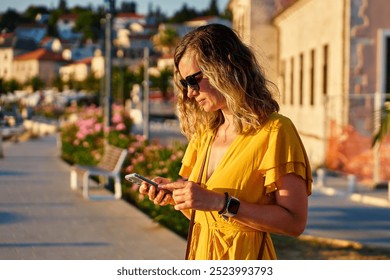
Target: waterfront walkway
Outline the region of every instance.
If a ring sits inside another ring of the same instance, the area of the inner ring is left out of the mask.
[[[84,259],[139,260],[183,259],[185,252],[185,240],[163,227],[154,222],[133,206],[122,200],[115,200],[108,191],[96,195],[89,200],[82,199],[81,191],[72,191],[69,186],[69,166],[59,159],[59,153],[56,143],[55,135],[24,142],[16,143],[3,143],[4,158],[0,160],[0,259],[12,260],[17,259],[59,259],[64,260],[69,259],[80,260]]]

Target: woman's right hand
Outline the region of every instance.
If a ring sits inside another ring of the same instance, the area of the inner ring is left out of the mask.
[[[169,204],[174,204],[174,201],[172,197],[172,193],[167,190],[163,190],[161,189],[159,190],[155,187],[144,182],[140,185],[139,191],[141,194],[148,195],[149,199],[155,203],[161,206],[165,206]],[[151,180],[159,184],[165,184],[170,182],[170,180],[166,178],[158,177],[156,177]]]

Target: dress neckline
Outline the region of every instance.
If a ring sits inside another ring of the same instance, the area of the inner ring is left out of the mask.
[[[240,137],[240,134],[237,135],[223,154],[223,155],[216,166],[213,172],[209,175],[208,174],[211,153],[213,144],[215,139],[216,133],[209,133],[211,134],[208,139],[207,141],[208,143],[206,149],[207,149],[205,153],[206,158],[205,171],[205,182],[207,183],[221,167],[221,165],[225,162],[226,158],[232,151],[236,145],[236,143]]]

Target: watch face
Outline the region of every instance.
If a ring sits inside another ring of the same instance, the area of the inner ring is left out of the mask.
[[[227,209],[229,213],[236,214],[238,213],[238,210],[240,205],[240,201],[238,199],[232,198],[231,197],[228,207],[228,209]]]

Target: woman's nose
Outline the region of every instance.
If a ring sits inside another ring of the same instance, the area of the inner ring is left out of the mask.
[[[191,99],[192,98],[199,94],[198,90],[193,89],[192,87],[188,86],[187,91],[187,97]]]

